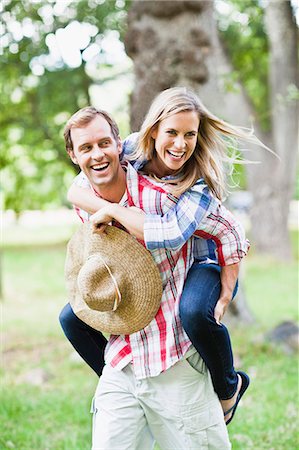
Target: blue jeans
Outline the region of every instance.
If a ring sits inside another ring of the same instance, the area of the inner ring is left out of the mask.
[[[214,264],[199,264],[195,262],[189,270],[180,302],[180,315],[183,326],[194,346],[205,362],[210,371],[214,389],[220,399],[227,399],[233,396],[237,388],[238,379],[233,364],[233,357],[229,335],[226,327],[217,325],[213,315],[215,306],[219,298],[221,286],[220,277],[220,267]],[[100,376],[104,366],[104,352],[107,341],[101,332],[93,329],[78,318],[73,312],[71,307],[68,303],[61,312],[59,318],[63,331],[70,342],[87,364]],[[234,295],[238,289],[236,285]]]
[[[69,303],[64,306],[61,312],[59,318],[60,323],[65,335],[75,349],[87,364],[100,376],[104,366],[104,353],[107,340],[100,331],[95,330],[78,318],[74,313]]]
[[[201,264],[194,262],[188,273],[181,299],[179,307],[180,315],[183,327],[194,346],[205,362],[210,372],[215,391],[220,399],[228,399],[232,397],[237,389],[238,379],[237,374],[234,369],[232,349],[229,334],[227,329],[224,324],[218,325],[214,318],[214,309],[219,298],[221,289],[220,272],[221,268],[217,265],[213,264]],[[233,296],[235,296],[237,289],[236,285]]]

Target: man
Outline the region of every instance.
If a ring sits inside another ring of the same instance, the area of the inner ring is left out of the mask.
[[[179,318],[178,303],[192,258],[192,239],[181,248],[171,251],[164,249],[152,250],[151,253],[159,269],[163,284],[163,293],[160,308],[156,316],[146,328],[130,335],[110,336],[105,353],[105,366],[97,388],[93,403],[93,450],[101,449],[110,450],[143,450],[152,449],[155,439],[162,450],[213,449],[229,449],[230,445],[221,407],[213,388],[209,374],[200,356],[196,353],[183,329]],[[155,183],[138,175],[134,168],[128,164],[126,171],[121,165],[119,159],[121,148],[117,125],[106,113],[90,108],[84,108],[70,118],[65,129],[65,139],[68,152],[73,162],[78,165],[88,178],[90,184],[105,206],[107,201],[131,207],[136,206],[146,213],[164,214],[174,206],[174,198]]]

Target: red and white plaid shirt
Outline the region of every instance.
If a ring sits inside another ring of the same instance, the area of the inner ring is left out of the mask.
[[[131,362],[137,379],[155,376],[166,370],[183,357],[191,345],[191,343],[182,327],[179,315],[179,301],[188,271],[193,261],[192,251],[193,247],[193,239],[189,239],[181,248],[174,251],[162,248],[150,251],[159,269],[163,284],[163,293],[159,310],[155,317],[148,326],[138,332],[124,336],[111,335],[106,348],[105,355],[105,362],[118,370],[122,369]],[[175,198],[162,188],[161,184],[140,175],[129,163],[127,169],[127,191],[121,202],[123,205],[140,207],[146,214],[164,214],[175,206]],[[83,221],[88,220],[88,216],[84,216],[81,209],[78,213]]]

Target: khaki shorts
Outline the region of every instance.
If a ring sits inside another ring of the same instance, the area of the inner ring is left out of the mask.
[[[161,450],[225,450],[231,448],[222,410],[217,396],[214,391],[209,373],[201,357],[196,353],[191,356],[187,357],[156,377],[147,378],[142,380],[136,380],[130,363],[120,372],[109,366],[105,366],[92,403],[93,423],[92,450],[152,450],[156,441]]]

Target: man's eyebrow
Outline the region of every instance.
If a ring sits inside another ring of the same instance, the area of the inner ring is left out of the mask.
[[[112,141],[112,137],[108,136],[106,137],[104,137],[98,140],[99,143],[100,141],[100,143],[107,140]],[[92,144],[90,142],[86,142],[81,144],[78,146],[78,149],[80,149],[85,147]]]

